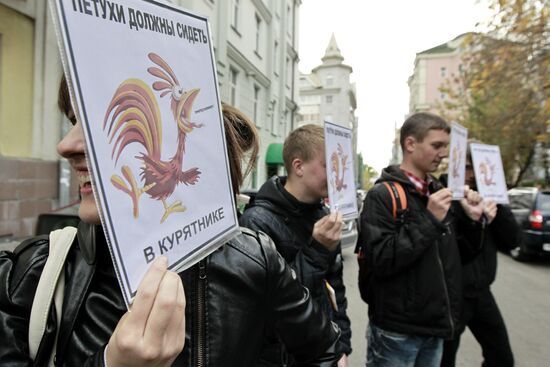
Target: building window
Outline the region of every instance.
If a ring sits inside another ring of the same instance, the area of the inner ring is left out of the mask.
[[[326,78],[325,83],[326,81],[326,86],[332,86],[334,82],[334,79],[332,75],[328,75]]]
[[[285,69],[286,75],[286,87],[289,88],[290,88],[292,77],[291,62],[289,57],[286,57],[286,71]]]
[[[239,8],[239,0],[232,0],[232,11],[231,24],[233,28],[238,29]]]
[[[284,116],[285,116],[284,125],[284,129],[285,135],[283,136],[287,136],[290,132],[291,128],[290,111],[288,110],[286,110]]]
[[[258,55],[260,54],[261,40],[261,24],[262,22],[258,14],[255,15],[256,27],[256,34],[255,47],[255,51]]]
[[[446,77],[447,73],[447,71],[446,67],[441,67],[440,70],[440,76],[442,77]]]
[[[332,104],[333,98],[333,96],[331,95],[327,95],[325,98],[325,102],[328,104]]]
[[[277,102],[276,100],[272,100],[271,103],[271,131],[273,135],[278,135],[278,121],[276,117],[277,113],[276,114]]]
[[[233,68],[230,68],[230,102],[232,106],[236,106],[237,92],[237,85],[238,71]]]
[[[292,17],[292,13],[290,4],[287,4],[287,31],[288,35],[292,35],[292,31],[293,27],[292,23],[293,23]]]
[[[258,160],[257,158],[253,168],[251,172],[251,186],[254,190],[255,189],[257,188],[258,176]]]
[[[279,55],[278,57],[279,49],[279,45],[277,41],[274,42],[273,57],[274,57],[273,62],[273,66],[274,74],[277,75],[278,75],[278,63]]]
[[[253,117],[254,121],[257,126],[260,126],[259,115],[260,107],[259,109],[260,99],[260,87],[256,85],[254,87],[254,92],[253,111]]]

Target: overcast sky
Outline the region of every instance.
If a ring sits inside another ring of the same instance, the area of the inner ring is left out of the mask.
[[[356,113],[359,119],[358,148],[363,153],[364,161],[379,172],[387,165],[391,155],[391,144],[395,126],[400,127],[408,110],[409,93],[407,79],[413,73],[415,54],[450,40],[465,32],[477,30],[476,23],[486,21],[490,13],[484,0],[388,0],[303,0],[300,10],[299,66],[301,72],[310,73],[312,68],[320,64],[332,33],[334,33],[345,63],[353,68],[352,81],[356,83],[358,106]]]

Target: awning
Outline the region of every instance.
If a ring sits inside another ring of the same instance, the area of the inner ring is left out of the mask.
[[[266,154],[266,164],[284,164],[282,153],[283,151],[283,144],[281,143],[273,143],[268,146],[268,148]]]

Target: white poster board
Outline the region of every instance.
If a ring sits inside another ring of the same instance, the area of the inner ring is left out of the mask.
[[[326,121],[324,122],[325,140],[325,147],[327,178],[327,183],[331,212],[339,211],[345,219],[358,217],[358,213],[354,169],[354,164],[352,144],[352,130]]]
[[[452,196],[453,200],[464,198],[465,168],[468,130],[460,124],[452,122],[451,127],[451,133],[448,170],[448,186],[452,191]]]
[[[230,177],[216,71],[209,27],[207,19],[164,2],[131,0],[111,0],[107,2],[50,0],[60,42],[60,47],[76,116],[82,123],[86,138],[88,166],[92,174],[95,199],[101,208],[101,219],[125,301],[129,305],[150,262],[159,255],[167,256],[170,269],[176,271],[191,266],[239,231]]]
[[[508,204],[508,198],[507,189],[500,151],[499,147],[495,145],[476,144],[472,143],[470,147],[476,180],[477,189],[483,198],[492,200],[497,203],[504,204]]]

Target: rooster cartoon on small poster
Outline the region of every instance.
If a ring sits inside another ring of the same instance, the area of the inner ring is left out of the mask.
[[[507,189],[503,167],[499,147],[495,145],[476,144],[472,143],[470,146],[478,193],[479,192],[484,199],[489,199],[501,204],[508,204],[508,198]]]
[[[325,149],[327,184],[330,208],[332,212],[341,212],[344,218],[354,218],[358,216],[353,158],[353,153],[352,142],[353,134],[351,130],[342,126],[325,121]]]
[[[451,125],[451,130],[450,139],[448,173],[448,186],[452,191],[453,198],[455,201],[464,197],[465,169],[465,165],[466,153],[468,130],[464,127],[457,123],[453,122]]]

